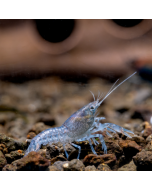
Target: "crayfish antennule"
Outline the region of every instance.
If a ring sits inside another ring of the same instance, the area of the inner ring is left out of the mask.
[[[95,102],[95,97],[92,91],[90,91],[93,96]]]

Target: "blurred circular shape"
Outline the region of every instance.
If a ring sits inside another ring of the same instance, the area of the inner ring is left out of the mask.
[[[0,29],[12,28],[12,27],[16,28],[18,26],[25,24],[27,21],[27,19],[0,19]]]
[[[130,23],[126,21],[126,23],[122,22],[125,20],[123,18],[121,24],[120,21],[117,20],[117,23],[112,20],[108,19],[104,19],[102,23],[103,23],[103,27],[106,31],[107,32],[112,35],[118,38],[125,39],[130,39],[137,38],[143,35],[147,32],[152,28],[152,21],[151,19],[141,20],[139,22],[138,18],[135,23],[135,21],[130,22]],[[120,26],[120,24],[122,25],[126,25],[124,26]],[[119,21],[119,26],[118,24]],[[129,20],[128,18],[127,20]]]
[[[141,22],[142,22],[143,19],[113,19],[114,22],[118,25],[124,27],[132,27],[137,25]]]
[[[33,20],[29,21],[28,33],[31,40],[41,51],[51,54],[61,54],[66,52],[70,50],[76,46],[81,40],[83,36],[85,27],[85,20],[81,19],[82,20],[76,19],[77,20],[69,19],[70,20],[65,19],[61,19],[56,22],[55,19],[51,19],[41,22],[40,20],[35,22],[35,20]],[[45,29],[43,28],[43,24],[45,25]]]
[[[73,31],[75,22],[74,19],[36,19],[35,21],[38,33],[39,33],[41,37],[47,41],[55,43],[60,42],[64,40],[69,37],[72,32]]]

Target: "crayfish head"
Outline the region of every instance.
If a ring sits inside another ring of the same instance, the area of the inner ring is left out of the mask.
[[[99,107],[98,101],[95,101],[90,103],[86,106],[86,110],[88,113],[88,115],[94,116],[98,107]]]

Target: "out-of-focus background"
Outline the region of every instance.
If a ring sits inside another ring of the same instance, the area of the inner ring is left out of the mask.
[[[115,81],[119,78],[118,84],[137,70],[137,73],[117,88],[110,96],[106,98],[98,109],[98,116],[107,118],[100,123],[112,123],[133,131],[136,137],[129,139],[122,135],[113,135],[113,138],[109,138],[103,133],[108,148],[108,155],[112,155],[117,157],[116,162],[111,161],[115,165],[110,169],[117,170],[122,166],[129,163],[135,167],[127,170],[136,170],[137,160],[134,165],[132,158],[141,150],[141,157],[137,158],[142,169],[152,170],[152,124],[149,122],[152,115],[152,30],[152,20],[132,19],[111,20],[93,19],[84,19],[80,20],[68,19],[50,19],[42,20],[0,20],[0,153],[4,155],[4,162],[0,166],[0,170],[35,170],[35,166],[38,162],[32,161],[32,167],[30,168],[25,158],[25,167],[19,169],[14,168],[14,164],[10,165],[14,161],[19,162],[28,146],[26,139],[31,139],[44,130],[53,127],[59,127],[75,112],[85,105],[93,101],[93,97],[90,91],[97,97],[102,94],[102,98],[108,93]],[[42,147],[39,154],[53,162],[66,160],[64,150],[61,158],[58,157],[60,150],[56,155],[56,150],[49,145]],[[90,147],[83,143],[80,160],[82,160],[91,153]],[[70,148],[67,149],[71,160],[77,157],[77,151]],[[104,154],[100,147],[98,155]],[[33,155],[33,159],[37,158]]]
[[[42,122],[48,126],[60,126],[73,113],[93,100],[90,90],[97,96],[99,91],[105,95],[118,77],[122,77],[121,80],[128,76],[136,70],[138,73],[122,85],[106,99],[99,109],[100,115],[106,117],[108,121],[123,126],[127,125],[134,131],[134,127],[145,121],[149,121],[152,113],[151,106],[151,96],[152,92],[151,87],[151,83],[145,80],[151,80],[152,40],[152,20],[132,19],[111,20],[93,19],[84,19],[80,20],[68,19],[50,19],[42,20],[0,20],[0,113],[0,132],[4,132],[10,136],[18,138],[26,137],[34,124],[38,122]]]
[[[26,78],[32,78],[46,75],[55,74],[66,76],[75,76],[87,77],[91,75],[97,76],[101,76],[109,79],[111,75],[116,76],[126,74],[132,69],[140,70],[145,65],[150,65],[152,58],[152,19],[116,19],[112,20],[100,19],[77,19],[79,20],[70,19],[22,20],[10,20],[2,20],[0,22],[0,78],[10,77],[13,76],[12,81],[15,77]]]

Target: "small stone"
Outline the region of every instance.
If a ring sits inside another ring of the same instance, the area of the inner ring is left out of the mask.
[[[135,141],[138,145],[143,147],[144,146],[146,145],[146,142],[144,138],[140,136],[136,136],[138,135],[134,136],[129,140]]]
[[[140,124],[135,124],[134,126],[134,130],[132,131],[137,132],[135,133],[139,135],[144,129],[146,127],[142,124],[144,123]]]
[[[65,145],[65,148],[68,154],[70,154],[72,152],[76,151],[76,150],[73,146],[68,143]],[[59,150],[61,153],[65,153],[64,148],[63,150],[63,145],[61,143],[57,143],[57,145],[59,149]]]
[[[2,170],[3,171],[16,171],[17,167],[10,164],[8,164],[4,166]]]
[[[97,168],[98,171],[112,171],[108,165],[103,163],[104,164],[100,164]]]
[[[151,171],[152,169],[152,151],[146,151],[144,150],[140,152],[136,154],[137,155],[133,157],[133,160],[136,166],[137,166],[137,170],[147,171]]]
[[[102,163],[107,164],[109,164],[114,165],[116,161],[116,156],[113,154],[108,154],[100,155],[90,154],[86,156],[83,161],[84,165],[93,165],[97,166]]]
[[[18,141],[12,138],[8,137],[4,134],[0,134],[0,144],[4,144],[6,147],[8,151],[9,152],[14,151],[19,149],[23,150],[27,149],[27,143],[25,142]]]
[[[57,146],[52,144],[53,145],[47,145],[46,154],[48,159],[58,156],[60,152],[58,147]]]
[[[55,156],[57,157],[53,158],[50,160],[51,164],[53,164],[58,161],[67,161],[67,159],[62,155],[58,155],[60,156]]]
[[[47,153],[47,158],[53,158],[57,156],[61,153],[65,154],[65,153],[62,143],[55,143],[57,144],[47,145],[47,150],[46,155]],[[76,150],[73,146],[68,143],[65,145],[65,148],[68,154],[70,154],[75,151],[76,151]]]
[[[64,168],[68,168],[69,166],[68,162],[62,165]]]
[[[10,166],[6,165],[4,169],[5,170],[7,169],[8,172],[9,168],[10,168],[12,172],[12,168],[13,166],[13,170],[20,171],[39,171],[46,170],[50,164],[50,163],[46,158],[42,157],[39,153],[33,151],[31,152],[26,156],[21,159],[17,160],[16,160],[9,165]]]
[[[93,166],[89,166],[85,167],[85,171],[97,171],[96,167],[92,165]]]
[[[17,152],[21,154],[22,153],[24,152],[21,150],[17,150]]]
[[[53,166],[49,166],[47,170],[48,171],[60,171],[57,167]]]
[[[0,151],[4,152],[2,153],[4,154],[8,153],[8,152],[7,148],[5,144],[0,144]]]
[[[124,148],[122,149],[127,148],[125,149],[129,148],[132,148],[136,150],[141,151],[141,146],[138,145],[135,141],[127,140],[120,140],[119,143],[120,147]]]
[[[27,136],[27,139],[32,139],[37,135],[33,132],[29,132]]]
[[[14,161],[23,157],[24,156],[24,152],[20,150],[15,150],[17,151],[13,151],[8,154],[5,154],[5,158],[7,159],[7,163],[9,164]]]
[[[66,171],[84,171],[85,170],[85,166],[84,166],[83,162],[77,159],[74,159],[70,161],[70,162],[63,165],[63,170]]]
[[[152,128],[145,128],[143,132],[141,133],[142,137],[146,138],[145,139],[150,135],[152,134]]]
[[[146,151],[152,151],[152,141],[150,141],[145,148]]]
[[[2,170],[2,169],[7,163],[6,159],[2,152],[0,150],[0,170]]]
[[[110,139],[106,140],[106,142],[108,154],[113,154],[113,153],[117,156],[118,155],[119,156],[123,154],[123,149],[119,146],[118,142],[120,141],[116,140],[113,139],[112,141],[111,139],[109,140]]]
[[[150,135],[146,138],[146,142],[148,142],[148,143],[152,141],[152,134]]]
[[[128,164],[126,164],[119,168],[118,171],[136,171],[136,167],[137,168],[133,161],[133,160]]]
[[[151,130],[151,124],[150,126],[149,122],[146,121],[142,123],[142,124],[145,129],[150,128]]]
[[[55,166],[59,171],[63,171],[63,165],[66,169],[66,165],[70,162],[68,161],[58,161],[54,163],[53,166]]]
[[[120,147],[123,148],[123,151],[126,158],[131,158],[136,155],[136,154],[142,150],[142,147],[138,145],[135,141],[127,140],[120,140],[119,143]]]
[[[38,152],[42,157],[47,158],[46,153],[46,149],[40,149]]]

